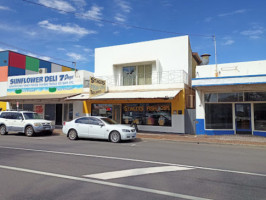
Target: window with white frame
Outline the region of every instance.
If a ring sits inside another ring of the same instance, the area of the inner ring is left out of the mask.
[[[150,64],[145,64],[147,65],[143,65],[131,66],[123,67],[123,86],[136,85],[148,85],[152,84],[152,65]]]

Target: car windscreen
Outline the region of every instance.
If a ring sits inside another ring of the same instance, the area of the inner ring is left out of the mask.
[[[29,119],[42,119],[42,117],[36,113],[23,113],[26,120]]]
[[[108,118],[101,118],[101,121],[102,119],[105,123],[110,124],[117,124],[117,122],[112,119]]]

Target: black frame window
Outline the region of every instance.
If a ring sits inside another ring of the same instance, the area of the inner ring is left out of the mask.
[[[233,115],[232,104],[205,104],[205,115],[206,125],[206,129],[233,129]]]
[[[255,130],[266,131],[266,103],[254,103],[254,128]]]

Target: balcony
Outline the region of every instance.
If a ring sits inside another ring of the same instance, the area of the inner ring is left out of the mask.
[[[108,87],[127,86],[138,86],[159,85],[167,85],[172,84],[170,85],[177,84],[184,84],[191,85],[191,80],[188,75],[184,70],[175,70],[171,71],[154,72],[150,74],[144,74],[146,75],[134,73],[132,74],[121,74],[110,76],[95,76],[98,78],[105,80]]]

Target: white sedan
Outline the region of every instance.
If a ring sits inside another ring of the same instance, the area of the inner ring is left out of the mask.
[[[64,122],[63,129],[62,128],[63,133],[67,135],[67,137],[71,140],[75,140],[79,138],[88,138],[103,139],[107,139],[112,142],[117,143],[121,141],[122,140],[131,140],[136,138],[136,132],[135,128],[124,125],[118,124],[113,120],[109,118],[103,117],[81,117],[68,122]]]

